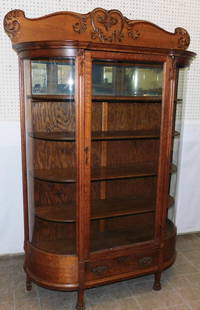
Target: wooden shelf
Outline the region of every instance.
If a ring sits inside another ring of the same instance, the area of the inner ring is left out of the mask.
[[[122,140],[135,139],[154,138],[159,138],[160,134],[160,131],[158,130],[137,130],[133,131],[101,131],[93,132],[92,135],[92,140],[96,141],[101,140]]]
[[[160,130],[155,130],[157,129],[153,130],[145,130],[125,131],[101,131],[93,132],[92,135],[92,139],[93,141],[110,140],[120,140],[139,139],[152,139],[156,138],[159,139],[160,137]],[[174,134],[174,136],[178,136],[181,134],[177,131],[175,131]]]
[[[35,133],[31,132],[30,131],[29,136],[35,139],[51,141],[67,141],[71,142],[75,141],[75,133],[73,132],[33,132]]]
[[[136,101],[143,102],[162,102],[162,96],[107,96],[95,95],[97,96],[92,96],[92,100],[95,101],[110,101],[117,102],[121,101],[134,102],[138,102]],[[74,100],[74,95],[54,94],[56,95],[50,94],[31,94],[33,95],[28,95],[27,98],[36,101],[63,101],[61,100],[65,101]]]
[[[147,102],[156,103],[161,103],[162,101],[162,96],[113,96],[107,96],[95,95],[97,96],[92,96],[92,100],[95,102],[100,102],[104,101],[109,102],[119,102],[124,101],[132,103],[142,102],[149,103]]]
[[[96,200],[92,201],[91,220],[103,219],[107,218],[138,214],[151,212],[155,212],[155,199],[151,199],[139,198],[135,199],[128,198],[124,199],[112,199]],[[44,206],[36,208],[35,215],[41,219],[49,221],[58,222],[71,223],[76,221],[76,217],[75,202],[71,202],[57,206]],[[169,209],[174,203],[174,197],[169,196],[168,205]]]
[[[140,177],[157,176],[157,163],[147,162],[142,163],[136,163],[130,166],[116,167],[103,167],[93,168],[92,171],[91,181],[115,180],[120,179],[126,179]],[[64,169],[54,169],[50,170],[42,169],[36,169],[32,174],[34,178],[43,181],[63,183],[75,183],[76,173],[75,168],[66,168]],[[176,172],[176,165],[172,164],[170,173]]]
[[[34,172],[31,172],[32,176],[36,179],[43,181],[51,182],[64,183],[75,183],[76,173],[75,168],[66,168],[64,169],[53,169],[49,170],[45,169],[35,169]]]
[[[158,130],[137,130],[133,131],[96,131],[92,133],[92,140],[94,141],[109,140],[120,140],[139,139],[152,139],[156,138],[159,139],[160,135],[160,131]],[[65,141],[74,142],[75,140],[75,133],[73,132],[30,132],[29,136],[36,139],[52,141]],[[178,136],[181,134],[177,131],[175,131],[174,136]]]
[[[34,94],[32,95],[28,95],[27,98],[32,100],[36,102],[39,101],[39,102],[42,101],[52,101],[56,102],[59,101],[74,101],[74,95],[62,95],[60,94],[56,95],[50,94]]]

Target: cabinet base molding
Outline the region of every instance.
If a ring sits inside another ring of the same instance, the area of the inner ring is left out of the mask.
[[[36,248],[27,241],[26,252],[26,257],[25,270],[28,276],[31,280],[37,284],[47,288],[58,290],[69,291],[76,290],[78,287],[78,260],[77,256],[73,255],[59,255],[52,253],[48,253]]]
[[[176,228],[170,224],[170,231],[167,232],[164,243],[164,247],[160,249],[153,244],[148,246],[135,249],[130,247],[126,250],[125,248],[118,251],[113,250],[113,257],[111,253],[109,259],[107,253],[103,259],[103,252],[101,251],[98,258],[98,253],[89,261],[85,263],[86,279],[84,286],[85,288],[89,288],[114,282],[141,276],[152,273],[159,274],[158,270],[164,270],[172,265],[176,256],[175,246],[176,236]],[[38,249],[28,242],[26,248],[26,257],[25,270],[29,279],[39,285],[48,288],[57,290],[68,291],[79,290],[78,277],[78,257],[74,255],[59,255],[52,253],[48,253]],[[162,250],[163,264],[162,266],[158,266],[158,260],[160,253]],[[161,288],[158,280],[156,280],[153,288],[157,290]]]

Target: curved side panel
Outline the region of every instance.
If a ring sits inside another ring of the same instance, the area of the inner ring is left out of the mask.
[[[164,245],[163,252],[163,257],[164,269],[170,267],[172,265],[175,260],[176,256],[176,251],[175,247],[176,243],[176,229],[174,225],[173,229],[174,230],[169,232],[171,233],[167,233],[167,234]]]
[[[34,247],[29,243],[27,243],[27,255],[25,265],[25,270],[32,281],[36,282],[38,284],[52,289],[67,290],[72,290],[78,288],[78,260],[77,256],[73,255],[60,255],[48,253],[40,250]]]

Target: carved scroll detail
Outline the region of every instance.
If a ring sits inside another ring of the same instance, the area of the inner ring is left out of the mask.
[[[72,25],[74,32],[78,32],[79,34],[84,33],[87,29],[87,24],[86,17],[82,17],[79,22],[76,23]]]
[[[183,28],[176,28],[175,31],[176,34],[178,34],[178,47],[181,48],[185,49],[189,46],[190,42],[190,38],[188,32]]]
[[[4,28],[6,32],[11,39],[16,36],[17,33],[20,29],[20,23],[18,19],[19,17],[24,15],[23,11],[19,10],[15,10],[11,11],[5,16],[4,21]]]

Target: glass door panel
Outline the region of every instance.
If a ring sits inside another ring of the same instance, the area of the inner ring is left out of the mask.
[[[30,240],[35,247],[48,252],[60,254],[74,254],[76,250],[76,158],[75,115],[74,86],[74,59],[71,58],[66,60],[39,60],[25,61],[25,102],[26,124],[27,158],[29,207],[30,225]]]
[[[162,86],[163,64],[139,63],[123,61],[107,61],[98,59],[93,61],[92,68],[93,83],[92,110],[92,160],[91,183],[92,190],[91,213],[91,251],[96,251],[154,239],[155,232],[156,198],[159,151],[162,104]]]

